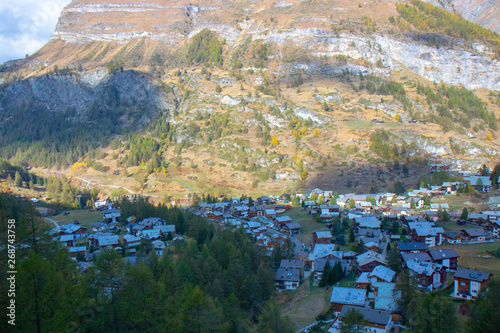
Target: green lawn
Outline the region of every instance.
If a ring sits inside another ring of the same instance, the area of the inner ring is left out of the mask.
[[[284,216],[288,215],[291,218],[292,222],[298,222],[302,227],[302,233],[297,236],[297,239],[307,246],[312,243],[313,239],[312,236],[312,232],[317,229],[325,228],[325,224],[316,222],[314,218],[308,214],[307,210],[301,210],[300,207],[293,207],[292,209],[285,211],[286,212],[277,216]]]
[[[103,222],[103,211],[97,211],[93,210],[89,211],[88,209],[83,209],[81,210],[70,210],[68,215],[59,214],[55,216],[49,217],[56,221],[60,224],[65,224],[74,223],[75,220],[79,221],[81,226],[88,226],[95,222]]]
[[[459,255],[458,262],[459,267],[474,269],[490,272],[496,277],[500,276],[500,258],[495,257],[484,251],[495,251],[500,249],[500,242],[489,242],[491,243],[470,244],[452,245],[454,246],[446,245],[442,247],[455,249]]]
[[[283,314],[289,317],[290,321],[294,324],[296,329],[302,328],[315,322],[318,315],[325,312],[329,308],[330,304],[329,302],[331,294],[331,288],[318,287],[314,287],[310,285],[309,281],[306,280],[297,291],[292,294],[292,299],[287,303],[292,305]]]
[[[444,227],[442,228],[446,231],[453,231],[460,232],[460,230],[468,228],[470,228],[470,226],[459,225],[455,222],[436,222],[436,226],[439,227]]]

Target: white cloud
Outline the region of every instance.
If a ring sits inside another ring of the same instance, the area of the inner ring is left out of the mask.
[[[71,2],[71,0],[2,0],[0,3],[0,63],[10,60],[24,57],[27,54],[32,54],[47,43],[56,26],[57,20],[63,8]]]

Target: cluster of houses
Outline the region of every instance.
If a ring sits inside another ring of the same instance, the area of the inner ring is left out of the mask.
[[[71,224],[61,225],[59,230],[54,229],[53,232],[59,234],[55,237],[67,248],[71,258],[76,259],[84,258],[88,261],[90,261],[105,248],[111,248],[115,249],[120,253],[124,252],[128,257],[129,261],[134,261],[133,258],[137,251],[137,247],[144,243],[150,244],[152,249],[160,256],[164,254],[167,244],[164,240],[182,240],[181,236],[176,234],[175,225],[170,225],[160,218],[152,217],[137,221],[133,216],[127,219],[126,229],[127,233],[121,236],[116,233],[120,216],[119,210],[114,207],[114,203],[104,203],[101,208],[103,212],[103,222],[92,223],[89,227],[85,227],[78,224]],[[80,240],[85,238],[89,242],[83,241]]]
[[[403,196],[392,193],[333,195],[332,191],[314,190],[308,195],[300,195],[303,209],[326,223],[324,228],[312,231],[312,244],[304,244],[305,252],[291,260],[282,260],[275,274],[276,289],[280,291],[297,289],[303,280],[311,276],[315,284],[319,284],[327,267],[340,266],[345,275],[352,273],[356,275],[353,287],[333,287],[330,300],[335,317],[329,332],[339,332],[344,317],[354,308],[365,317],[365,330],[372,332],[388,332],[393,324],[402,322],[402,313],[397,301],[400,296],[395,288],[396,272],[389,267],[386,252],[387,243],[391,243],[399,249],[401,270],[408,270],[416,279],[418,288],[422,293],[438,290],[446,286],[447,274],[454,272],[454,287],[451,296],[462,299],[475,299],[481,288],[488,286],[491,274],[458,266],[459,254],[452,248],[432,248],[445,244],[457,244],[465,242],[483,242],[500,236],[500,212],[490,211],[469,214],[467,221],[461,219],[460,213],[450,212],[447,203],[434,203],[426,205],[427,198],[456,193],[457,189],[467,181],[479,191],[488,191],[492,183],[476,175],[463,174],[461,182],[446,182],[441,185],[412,191]],[[233,197],[229,202],[201,203],[193,212],[224,228],[240,228],[269,254],[289,237],[302,233],[302,226],[287,215],[286,211],[292,207],[282,196],[262,196],[254,201]],[[60,241],[67,247],[72,257],[89,256],[86,245],[76,246],[77,240],[84,237],[88,238],[88,246],[95,250],[109,247],[119,249],[133,256],[138,246],[148,241],[158,255],[162,255],[166,248],[165,239],[176,239],[175,226],[166,224],[163,219],[152,217],[139,221],[128,217],[126,226],[127,234],[120,236],[114,232],[122,216],[112,203],[100,203],[100,208],[103,212],[103,222],[93,223],[90,227],[94,234],[87,235],[87,228],[76,225],[61,226],[59,233]],[[333,219],[348,217],[359,245],[356,251],[339,251],[332,234]],[[446,231],[436,224],[442,211],[447,211],[450,220],[464,227],[460,232]],[[397,221],[404,231],[403,236],[381,231],[382,219],[392,222]],[[311,198],[321,198],[321,204]]]

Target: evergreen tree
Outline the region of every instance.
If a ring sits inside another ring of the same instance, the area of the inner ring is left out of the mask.
[[[466,221],[468,221],[469,213],[467,207],[464,207],[462,211],[461,216],[460,218]]]
[[[350,228],[349,235],[349,242],[351,242],[351,243],[355,241],[355,236],[354,232],[352,228]]]
[[[16,170],[15,176],[14,183],[16,187],[21,187],[22,185],[23,180],[21,175],[18,170],[17,172]]]
[[[340,333],[362,333],[363,329],[367,322],[361,313],[353,308],[352,307],[342,319],[342,323],[340,329]]]
[[[492,279],[487,291],[483,290],[479,293],[478,297],[474,302],[471,308],[471,318],[468,320],[465,332],[469,333],[481,332],[488,333],[493,333],[498,332],[498,328],[500,327],[500,282]]]

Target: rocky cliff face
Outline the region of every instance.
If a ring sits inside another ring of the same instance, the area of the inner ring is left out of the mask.
[[[201,1],[194,5],[191,1],[130,0],[110,0],[104,1],[81,0],[73,2],[64,9],[52,38],[53,42],[60,39],[78,46],[92,41],[125,43],[142,38],[158,42],[174,51],[183,45],[195,34],[203,28],[208,28],[226,40],[232,51],[248,39],[275,43],[280,48],[302,48],[312,59],[340,55],[364,60],[371,66],[382,63],[386,67],[397,71],[404,67],[432,81],[463,85],[470,89],[485,88],[500,91],[500,65],[484,45],[476,45],[472,48],[459,45],[438,48],[430,47],[400,36],[396,37],[391,34],[387,19],[391,14],[397,16],[394,1],[368,1],[358,6],[344,0],[336,2],[336,6],[330,6],[318,1],[291,0],[285,2]],[[432,0],[439,5],[459,11],[466,8],[472,13],[488,13],[487,18],[497,17],[494,4],[490,1],[472,1]],[[373,18],[377,27],[376,32],[363,30],[364,18]],[[339,34],[332,31],[332,26],[352,26],[352,34]],[[494,29],[500,20],[492,20]]]
[[[124,72],[111,75],[104,69],[99,71],[86,74],[82,72],[75,75],[46,75],[39,77],[34,77],[9,85],[6,89],[9,99],[13,104],[17,103],[21,105],[27,101],[39,105],[43,105],[49,112],[64,112],[71,109],[79,113],[83,113],[94,105],[100,108],[106,108],[108,104],[123,105],[141,112],[141,122],[146,124],[154,114],[161,110],[172,108],[170,101],[160,89],[152,84],[150,80],[141,74],[130,72]]]
[[[490,29],[500,34],[500,2],[496,0],[424,0],[424,1],[445,9],[453,13],[459,14],[464,18],[483,27]]]

